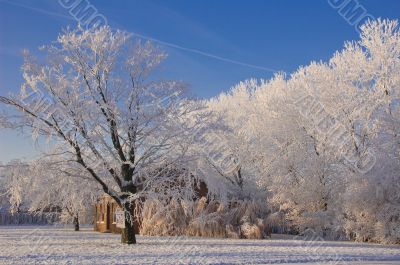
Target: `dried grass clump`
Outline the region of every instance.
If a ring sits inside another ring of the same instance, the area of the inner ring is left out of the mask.
[[[218,201],[212,201],[208,202],[207,198],[203,197],[196,201],[181,201],[173,200],[166,205],[156,201],[146,201],[143,206],[141,217],[142,217],[141,234],[152,235],[183,235],[205,237],[239,238],[258,239],[267,238],[269,230],[259,204],[251,201],[238,201],[226,203],[222,203]]]
[[[241,234],[243,238],[252,239],[261,239],[263,238],[261,230],[257,225],[246,222],[240,226],[241,232],[243,234]]]
[[[164,236],[168,235],[170,236],[183,234],[184,229],[187,224],[185,216],[185,212],[180,203],[176,200],[172,199],[170,203],[166,206],[157,201],[153,200],[146,201],[142,207],[141,218],[142,216],[140,233],[146,235],[157,235]]]
[[[192,236],[213,237],[226,237],[225,224],[224,219],[216,213],[207,215],[203,215],[192,220],[189,224],[186,230],[186,235]]]

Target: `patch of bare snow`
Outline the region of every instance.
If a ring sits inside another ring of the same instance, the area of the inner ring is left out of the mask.
[[[400,246],[325,241],[314,242],[288,238],[277,235],[273,235],[271,240],[248,240],[183,237],[159,237],[137,236],[138,245],[120,245],[120,235],[98,233],[86,228],[79,232],[75,232],[70,229],[44,226],[40,227],[0,227],[0,264],[58,264],[161,264],[218,264],[222,265],[233,264],[343,264],[400,264]]]

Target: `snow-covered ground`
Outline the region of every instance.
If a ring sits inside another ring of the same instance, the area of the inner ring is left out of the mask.
[[[128,246],[119,244],[120,235],[106,234],[94,232],[87,228],[80,232],[75,232],[70,229],[51,227],[0,227],[0,264],[124,264],[400,264],[400,246],[390,246],[374,244],[361,244],[349,242],[332,242],[310,241],[283,238],[273,234],[272,240],[240,240],[178,237],[157,237],[139,236],[137,245]]]

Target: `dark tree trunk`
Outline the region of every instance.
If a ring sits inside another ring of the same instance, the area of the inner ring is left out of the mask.
[[[128,203],[127,203],[123,205],[125,217],[125,228],[122,229],[121,239],[121,243],[130,244],[136,244],[135,230],[134,226],[134,222],[133,209],[132,204]]]
[[[125,218],[124,223],[125,221],[125,228],[122,229],[121,238],[121,242],[127,244],[136,244],[136,241],[134,225],[134,202],[131,201],[128,194],[134,194],[137,192],[137,188],[132,182],[132,177],[134,169],[128,164],[123,164],[121,168],[122,176],[124,181],[129,183],[123,185],[121,189],[125,194],[120,199],[120,203],[124,211]]]
[[[78,215],[76,215],[73,220],[74,228],[75,231],[79,231],[80,230],[79,219]]]

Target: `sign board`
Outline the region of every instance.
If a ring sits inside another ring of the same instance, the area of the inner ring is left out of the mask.
[[[125,220],[124,211],[120,210],[118,210],[115,212],[116,218],[116,226],[119,228],[125,228]]]

